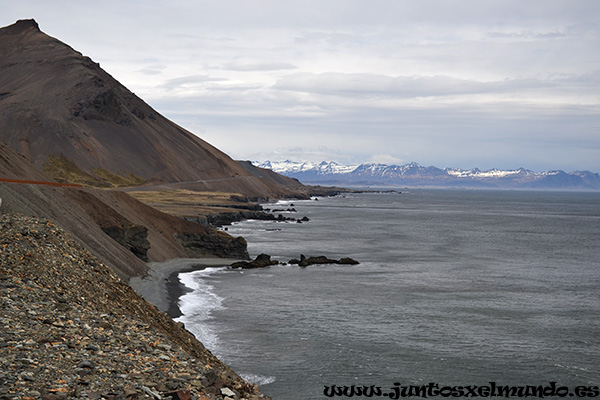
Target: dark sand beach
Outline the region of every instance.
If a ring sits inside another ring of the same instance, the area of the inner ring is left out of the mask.
[[[206,268],[228,266],[235,262],[240,261],[239,259],[211,258],[181,258],[164,261],[148,263],[151,271],[146,277],[135,277],[130,280],[130,285],[144,298],[160,310],[167,313],[171,318],[178,318],[181,314],[178,304],[179,297],[186,292],[186,287],[179,282],[178,274],[184,272],[190,272],[204,269]]]

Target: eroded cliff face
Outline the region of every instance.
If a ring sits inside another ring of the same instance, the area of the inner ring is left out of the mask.
[[[191,256],[200,258],[210,256],[225,258],[248,259],[249,257],[247,250],[247,243],[245,239],[241,237],[234,238],[229,235],[223,233],[215,230],[211,230],[204,233],[175,233],[174,236],[177,241]]]
[[[0,206],[0,212],[13,212],[33,216],[48,218],[57,222],[96,256],[112,267],[120,277],[127,280],[132,277],[145,275],[149,270],[144,261],[159,262],[175,258],[196,258],[207,257],[249,259],[245,239],[231,236],[223,232],[165,214],[132,198],[123,192],[85,188],[74,188],[24,184],[0,183],[0,196],[3,200]]]
[[[147,253],[151,245],[147,239],[148,229],[144,226],[133,224],[126,225],[114,225],[100,228],[113,239],[122,246],[128,249],[137,257],[144,261],[148,261],[148,257]]]

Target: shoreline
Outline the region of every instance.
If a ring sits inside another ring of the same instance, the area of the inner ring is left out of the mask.
[[[215,258],[178,258],[159,262],[152,262],[146,263],[150,269],[149,275],[142,277],[134,277],[130,279],[129,284],[141,296],[160,310],[166,313],[173,319],[180,317],[182,314],[178,304],[180,297],[190,290],[182,284],[178,278],[178,274],[187,272],[191,272],[213,267],[221,267],[228,266],[235,262],[240,261],[239,259]]]

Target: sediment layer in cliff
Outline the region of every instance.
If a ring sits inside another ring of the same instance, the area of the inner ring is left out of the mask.
[[[62,226],[96,256],[112,267],[121,278],[128,279],[134,276],[143,276],[148,270],[145,261],[157,262],[175,258],[191,258],[214,257],[248,259],[245,239],[238,237],[233,237],[225,233],[163,213],[134,199],[125,193],[117,191],[92,189],[4,183],[0,184],[1,212],[14,212],[51,219]]]

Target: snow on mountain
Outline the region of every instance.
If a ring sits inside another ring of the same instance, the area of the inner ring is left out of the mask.
[[[344,166],[332,161],[328,162],[324,161],[320,163],[306,162],[298,162],[288,160],[276,162],[272,161],[258,162],[253,162],[254,165],[261,168],[271,169],[275,172],[282,174],[293,174],[307,172],[314,173],[318,175],[333,174],[344,174],[352,172],[358,166]]]
[[[442,169],[432,166],[424,167],[415,162],[402,165],[390,165],[374,163],[367,163],[359,165],[342,165],[332,161],[324,161],[319,163],[309,162],[300,162],[287,160],[276,162],[272,161],[258,162],[252,162],[258,167],[270,169],[276,172],[299,180],[304,183],[311,184],[347,185],[364,186],[422,186],[455,187],[512,188],[600,190],[600,175],[587,171],[577,171],[569,173],[562,171],[552,171],[536,172],[522,168],[511,170],[492,169],[483,171],[477,168],[466,170],[455,168],[446,168]]]
[[[522,168],[515,170],[503,170],[493,169],[485,171],[482,171],[478,169],[465,170],[454,168],[446,168],[445,171],[450,175],[461,178],[500,178],[514,176],[520,174],[529,174],[531,173],[536,174],[532,171],[529,171]]]

